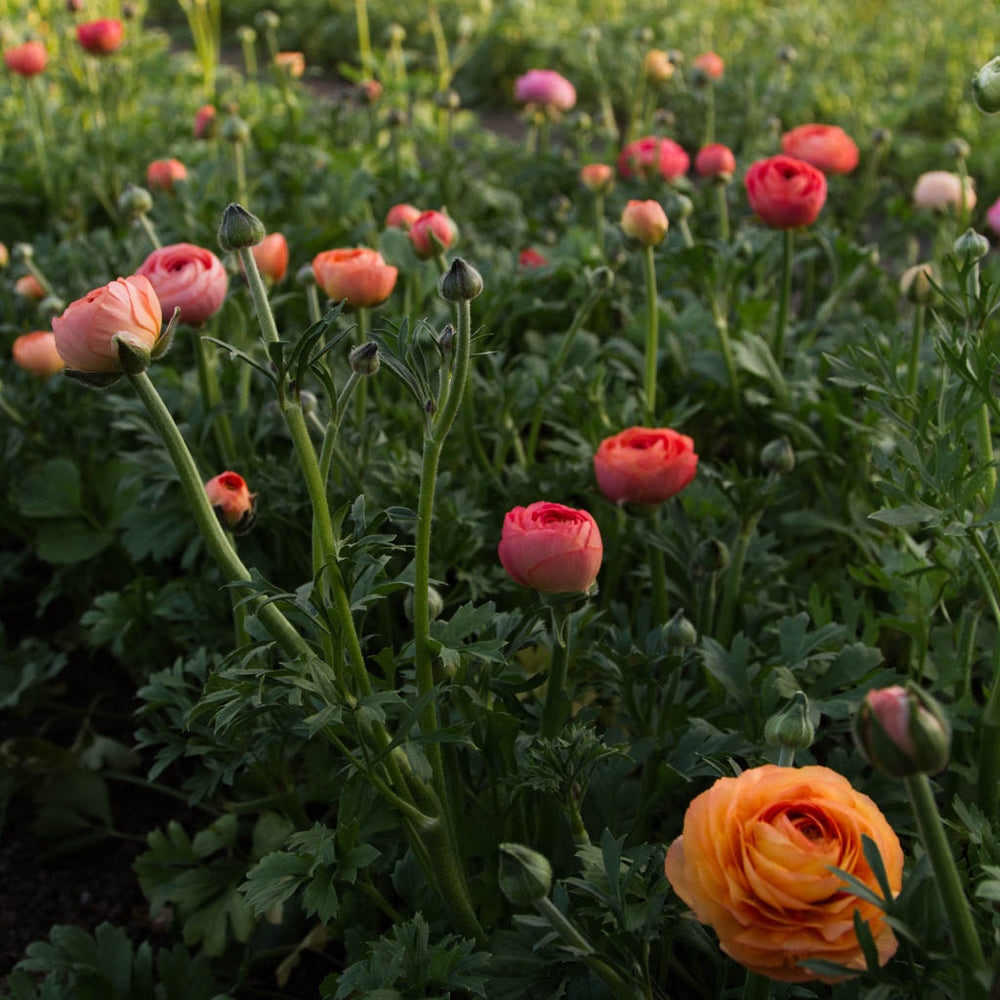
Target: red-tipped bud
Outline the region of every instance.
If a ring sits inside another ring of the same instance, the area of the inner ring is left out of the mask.
[[[256,494],[251,494],[243,477],[233,471],[226,471],[210,479],[205,485],[206,494],[222,526],[236,534],[243,534],[251,529],[256,519]]]

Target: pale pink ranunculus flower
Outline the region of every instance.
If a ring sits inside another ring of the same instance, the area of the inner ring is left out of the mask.
[[[995,234],[1000,235],[1000,198],[998,198],[988,210],[986,216],[989,227]]]
[[[913,192],[913,200],[916,207],[942,211],[950,209],[957,210],[962,198],[962,181],[958,174],[946,171],[931,171],[918,176]],[[972,209],[977,202],[972,179],[967,176],[965,186],[965,206],[967,211]]]

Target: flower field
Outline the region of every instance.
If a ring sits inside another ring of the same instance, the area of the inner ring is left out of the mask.
[[[248,1000],[266,997],[387,1000],[988,999],[1000,996],[1000,500],[997,453],[1000,341],[1000,10],[959,0],[945,13],[924,0],[890,15],[862,5],[678,5],[667,13],[645,2],[346,4],[197,0],[0,0],[0,995],[7,1000]]]

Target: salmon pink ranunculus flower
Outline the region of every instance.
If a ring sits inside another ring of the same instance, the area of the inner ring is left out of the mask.
[[[714,143],[703,146],[696,156],[695,169],[699,176],[728,182],[736,171],[736,161],[733,153],[726,145],[719,143]]]
[[[306,64],[305,57],[303,53],[299,51],[283,51],[276,53],[274,59],[277,66],[289,74],[292,78],[301,78],[305,72]]]
[[[11,71],[25,77],[33,76],[42,72],[47,66],[47,52],[43,43],[39,41],[29,41],[3,51],[3,61]]]
[[[595,476],[602,491],[616,505],[628,502],[647,505],[658,504],[682,491],[695,477],[698,460],[692,439],[669,428],[632,427],[602,441],[594,457]]]
[[[205,482],[206,494],[220,522],[224,527],[238,534],[244,533],[251,528],[256,518],[256,504],[257,494],[251,494],[243,477],[232,471],[226,471]]]
[[[826,200],[827,186],[825,175],[811,164],[785,155],[779,155],[753,163],[745,175],[745,185],[751,207],[766,224],[774,228],[787,229],[808,225],[815,221]]]
[[[289,261],[289,250],[286,238],[280,233],[276,232],[268,235],[258,244],[251,247],[251,252],[261,274],[266,279],[276,284],[282,281],[286,275]]]
[[[192,134],[195,139],[210,139],[215,132],[217,125],[217,110],[213,104],[206,104],[197,109],[192,128]]]
[[[723,77],[725,69],[725,62],[723,58],[713,51],[709,51],[696,56],[692,61],[692,66],[704,72],[706,76],[714,80],[719,80]]]
[[[787,767],[767,765],[746,770],[736,778],[721,778],[691,802],[685,815],[682,834],[670,845],[665,862],[666,875],[674,890],[701,921],[714,927],[723,951],[755,973],[783,982],[838,981],[808,970],[799,963],[816,958],[863,972],[867,964],[853,924],[856,910],[867,924],[882,965],[895,953],[897,942],[879,907],[853,894],[832,867],[841,868],[879,894],[878,884],[864,856],[863,837],[871,838],[879,850],[893,895],[901,890],[903,855],[898,838],[873,800],[854,790],[845,777],[823,766]]]
[[[122,21],[114,18],[104,18],[78,25],[76,35],[78,43],[87,52],[94,55],[105,55],[115,52],[122,44],[124,33],[124,26]]]
[[[160,302],[149,279],[143,275],[133,275],[125,278],[119,278],[105,286],[93,290],[84,297],[70,304],[62,314],[52,320],[56,348],[68,367],[73,370],[87,372],[109,372],[122,371],[113,340],[116,334],[127,334],[153,349],[161,335],[162,317]]]
[[[958,174],[946,171],[930,171],[919,176],[913,190],[913,200],[916,207],[940,211],[957,210],[962,199],[963,186],[962,181]],[[972,177],[965,177],[964,198],[966,210],[971,210],[976,204],[976,197]]]
[[[526,507],[515,507],[506,514],[498,551],[501,563],[515,582],[543,593],[572,592],[586,592],[594,584],[603,556],[603,545],[597,524],[588,512],[549,502],[536,502]]]
[[[385,228],[394,228],[408,231],[413,222],[421,215],[421,211],[412,205],[405,203],[401,203],[392,206],[387,213],[384,224]]]
[[[17,279],[15,283],[15,293],[23,298],[32,299],[38,301],[42,300],[46,295],[45,289],[34,275],[29,273]]]
[[[176,182],[185,180],[188,176],[186,167],[181,161],[173,158],[156,160],[149,163],[146,174],[146,180],[147,188],[154,190],[160,190],[168,193],[172,191]]]
[[[524,104],[535,104],[561,111],[568,111],[575,105],[577,96],[575,88],[572,83],[560,74],[552,70],[532,69],[515,81],[515,97],[518,102]]]
[[[655,246],[660,244],[666,236],[669,224],[666,214],[661,204],[654,200],[629,200],[623,211],[620,222],[623,232],[629,237],[636,240],[644,246]]]
[[[441,212],[430,210],[423,212],[410,223],[409,236],[415,251],[420,258],[425,259],[432,257],[440,250],[442,252],[452,245],[457,235],[457,230],[450,217]],[[431,234],[441,244],[440,248],[435,245],[431,238]]]
[[[595,195],[602,195],[608,193],[613,186],[614,176],[613,168],[609,165],[601,163],[591,163],[580,168],[579,177],[584,186]]]
[[[56,347],[54,334],[48,331],[34,331],[17,337],[12,346],[12,355],[15,362],[22,369],[41,378],[47,378],[66,366]]]
[[[668,183],[674,181],[686,174],[690,164],[690,157],[677,143],[670,139],[653,136],[647,136],[634,141],[625,146],[618,158],[618,171],[626,179],[636,176],[642,179],[647,179],[657,171]]]
[[[858,164],[859,152],[856,144],[840,127],[813,123],[797,126],[782,136],[782,151],[787,155],[809,163],[827,174],[838,174],[852,172]]]
[[[159,299],[164,315],[170,318],[177,307],[182,309],[178,321],[192,325],[199,325],[221,308],[228,288],[228,276],[219,258],[209,250],[189,243],[177,243],[155,250],[147,257],[136,273],[149,279]]]
[[[386,263],[379,252],[369,248],[333,249],[318,254],[313,260],[313,270],[319,285],[332,301],[346,300],[347,305],[356,308],[370,308],[383,302],[393,293],[399,269]]]

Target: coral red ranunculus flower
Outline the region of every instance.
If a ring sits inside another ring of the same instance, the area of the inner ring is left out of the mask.
[[[782,135],[782,151],[787,155],[809,163],[827,174],[849,173],[858,165],[859,155],[857,145],[840,127],[813,123],[799,126]]]
[[[576,103],[576,91],[572,83],[560,74],[552,70],[532,69],[515,81],[515,97],[518,102],[524,104],[536,104],[562,111],[570,110]]]
[[[768,226],[780,229],[788,229],[808,225],[815,221],[826,200],[827,190],[826,178],[822,172],[810,164],[785,155],[778,155],[752,164],[745,177],[745,185],[751,207]]]
[[[523,269],[534,269],[544,267],[549,264],[549,260],[542,254],[533,248],[528,247],[520,252],[518,260],[519,267]]]
[[[210,503],[223,526],[236,533],[242,534],[251,528],[256,516],[256,504],[257,494],[251,494],[243,477],[232,471],[226,471],[214,477],[205,483],[205,489]]]
[[[30,77],[42,72],[47,66],[47,52],[43,43],[39,41],[29,41],[10,48],[4,51],[3,56],[4,62],[11,71],[25,77]]]
[[[698,459],[692,438],[668,428],[632,427],[602,441],[594,457],[595,476],[602,491],[616,505],[628,502],[649,505],[658,504],[682,491],[695,477]]]
[[[198,326],[221,308],[228,288],[228,276],[219,258],[209,250],[189,243],[177,243],[154,250],[135,273],[149,278],[159,299],[164,315],[170,319],[175,308],[180,307],[180,322]]]
[[[879,907],[853,894],[831,867],[843,869],[878,894],[878,885],[865,857],[862,837],[868,836],[879,849],[893,895],[901,890],[903,856],[898,838],[873,800],[854,790],[845,777],[821,765],[797,768],[766,765],[746,770],[736,778],[721,778],[691,802],[685,815],[682,835],[671,844],[665,862],[666,875],[674,890],[701,921],[714,927],[722,950],[747,968],[763,976],[784,982],[837,981],[800,966],[802,960],[821,959],[863,972],[867,964],[853,924],[856,910],[867,924],[882,965],[895,953],[897,942]]]
[[[670,139],[653,136],[647,136],[634,141],[625,146],[618,158],[618,169],[623,178],[637,176],[642,179],[647,179],[657,171],[669,183],[686,174],[690,164],[690,157],[677,143]]]
[[[162,314],[160,303],[150,281],[142,274],[119,278],[105,286],[93,290],[84,297],[70,304],[62,314],[51,321],[57,350],[70,369],[87,372],[110,372],[122,371],[113,340],[116,334],[127,334],[152,350],[161,336]]]
[[[692,66],[702,71],[710,78],[717,81],[723,77],[725,69],[725,62],[723,58],[713,51],[709,51],[696,56],[692,61]]]
[[[168,193],[172,191],[176,182],[185,180],[187,176],[187,169],[181,161],[172,158],[151,161],[147,168],[146,177],[147,187],[152,190],[160,190]]]
[[[214,135],[217,125],[217,110],[213,104],[207,104],[200,107],[195,114],[192,129],[194,139],[209,139]]]
[[[435,255],[439,249],[443,252],[453,243],[457,235],[457,230],[450,217],[439,211],[429,210],[423,212],[411,222],[409,230],[410,239],[415,251],[420,258],[426,259]],[[440,248],[435,246],[430,234],[441,244]]]
[[[727,182],[731,179],[736,169],[736,161],[733,153],[726,145],[719,143],[714,143],[705,146],[696,154],[695,165],[695,170],[701,177],[723,180]]]
[[[595,581],[603,555],[603,545],[597,524],[588,512],[549,502],[536,502],[526,507],[515,507],[506,514],[498,554],[503,567],[516,583],[543,592],[587,592]]]
[[[17,337],[12,346],[12,355],[15,362],[22,369],[41,378],[47,378],[65,367],[65,362],[57,350],[53,333],[48,331],[34,331]]]
[[[379,252],[369,248],[333,249],[318,254],[313,260],[313,270],[319,285],[332,301],[346,300],[348,306],[356,308],[370,308],[383,302],[393,293],[399,269],[386,263]]]
[[[77,28],[77,41],[84,50],[93,55],[105,55],[115,52],[122,44],[124,33],[124,26],[121,20],[110,18],[103,18],[97,20],[80,24]]]
[[[305,72],[306,64],[305,57],[303,53],[299,51],[282,51],[276,53],[274,57],[275,64],[282,70],[286,72],[293,78],[301,78]]]

